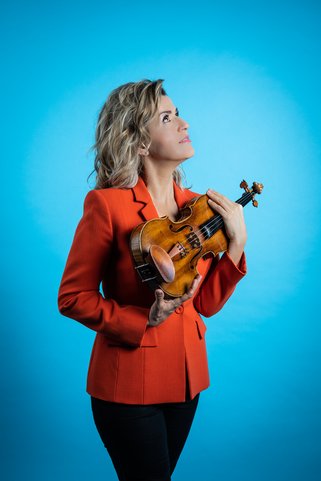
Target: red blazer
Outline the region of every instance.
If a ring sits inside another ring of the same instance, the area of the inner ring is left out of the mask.
[[[83,215],[78,224],[64,270],[58,294],[58,305],[60,313],[77,321],[97,332],[91,355],[87,380],[87,391],[90,395],[105,400],[130,404],[144,404],[170,402],[180,402],[185,401],[186,372],[188,376],[191,398],[209,386],[209,379],[205,340],[206,327],[200,315],[210,317],[220,310],[231,295],[237,283],[247,272],[244,252],[237,267],[227,253],[221,257],[201,259],[198,264],[198,270],[203,276],[202,282],[194,296],[179,307],[158,327],[147,326],[149,308],[154,301],[154,294],[139,278],[134,268],[129,245],[129,239],[133,228],[141,222],[159,217],[143,179],[140,176],[135,188],[124,189],[112,188],[89,191],[85,197]],[[175,198],[179,209],[191,198],[199,195],[187,189],[181,190],[173,180]],[[99,291],[101,281],[103,295]]]

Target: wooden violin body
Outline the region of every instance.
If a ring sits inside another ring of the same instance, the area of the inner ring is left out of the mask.
[[[202,195],[189,201],[180,212],[177,220],[173,221],[167,216],[150,220],[138,225],[132,232],[130,240],[130,246],[136,268],[143,282],[147,282],[151,289],[161,288],[168,299],[182,296],[191,285],[198,272],[197,267],[198,260],[210,251],[214,256],[227,250],[228,244],[228,239],[225,233],[223,219],[219,214],[215,214],[209,206],[207,195]],[[244,180],[240,185],[247,191],[237,202],[245,205],[251,200],[256,207],[258,203],[253,200],[255,193],[261,193],[263,188],[262,184],[254,183],[252,192]]]

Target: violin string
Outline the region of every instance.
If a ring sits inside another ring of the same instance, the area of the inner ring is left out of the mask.
[[[224,221],[221,215],[220,214],[216,214],[213,218],[206,223],[204,227],[202,227],[194,232],[194,235],[198,236],[199,234],[203,234],[205,235],[208,231],[209,230],[215,230],[215,231],[224,226]],[[240,200],[245,200],[246,197],[246,201],[244,205],[245,205],[253,198],[250,192],[243,194],[243,196],[239,199],[236,202],[242,205]],[[180,243],[184,248],[186,244],[187,246],[189,242],[187,239],[186,241]],[[212,235],[215,233],[214,231]]]
[[[224,222],[221,216],[218,214],[210,221],[209,222],[206,226],[199,229],[194,232],[194,235],[198,236],[200,234],[205,234],[208,232],[209,228],[213,228],[218,230],[221,226],[222,228],[224,224]],[[185,241],[180,243],[183,247],[187,246],[189,242],[188,240]]]

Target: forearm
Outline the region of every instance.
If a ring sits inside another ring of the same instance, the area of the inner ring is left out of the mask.
[[[227,252],[234,263],[237,267],[239,265],[242,255],[244,251],[244,242],[241,242],[231,241],[228,247]]]
[[[239,260],[238,264],[236,264],[228,252],[225,252],[219,261],[214,260],[206,277],[193,301],[195,307],[198,312],[206,317],[212,316],[222,308],[235,289],[237,283],[243,278],[246,273],[246,261],[244,251]]]
[[[94,290],[75,292],[68,292],[65,284],[63,284],[58,295],[58,305],[60,313],[81,323],[87,327],[97,332],[104,334],[110,340],[134,346],[139,346],[145,333],[147,325],[149,308],[130,305],[120,306],[114,299],[105,299],[98,291]]]

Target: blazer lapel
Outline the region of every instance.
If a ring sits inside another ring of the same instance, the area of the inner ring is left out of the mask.
[[[150,195],[146,185],[142,177],[139,175],[137,184],[132,188],[134,199],[136,202],[142,204],[139,207],[139,212],[144,221],[159,217],[157,211],[153,203]]]

